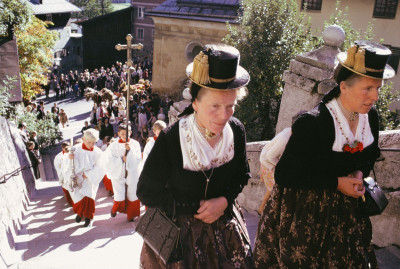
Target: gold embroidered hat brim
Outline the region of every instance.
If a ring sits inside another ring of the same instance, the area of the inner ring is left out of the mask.
[[[378,77],[376,77],[366,74],[356,71],[352,68],[344,64],[347,58],[347,52],[342,52],[337,55],[337,58],[341,65],[356,74],[371,78],[376,79],[389,79],[394,77],[395,76],[395,72],[393,68],[390,65],[386,64],[383,74],[383,76],[382,78]]]
[[[220,83],[212,82],[208,84],[201,84],[195,81],[191,78],[191,75],[193,71],[193,62],[188,65],[186,69],[186,73],[189,79],[200,86],[206,88],[220,90],[231,90],[240,88],[244,87],[248,84],[250,80],[250,76],[248,72],[242,67],[239,65],[237,66],[236,75],[234,79],[232,81],[224,83]]]

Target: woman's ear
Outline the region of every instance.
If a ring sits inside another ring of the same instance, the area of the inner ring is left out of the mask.
[[[198,107],[197,100],[196,98],[192,103],[192,106],[195,112],[197,112]]]
[[[339,85],[340,90],[340,94],[344,93],[345,95],[348,89],[348,86],[345,81],[341,81]]]

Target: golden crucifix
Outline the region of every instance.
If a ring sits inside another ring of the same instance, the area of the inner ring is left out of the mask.
[[[126,124],[127,128],[126,133],[126,143],[128,143],[129,139],[129,128],[130,124],[129,120],[130,100],[130,90],[131,70],[133,69],[132,54],[132,50],[135,49],[140,50],[143,48],[143,44],[139,43],[140,44],[133,44],[131,43],[132,39],[132,35],[128,34],[126,37],[127,43],[128,44],[124,45],[119,44],[115,46],[116,50],[120,51],[123,50],[127,50],[127,61],[126,63],[128,67],[127,69],[128,73],[127,78],[127,86],[126,107]],[[126,162],[125,164],[125,177],[127,177]],[[129,151],[126,151],[125,156],[127,156],[128,152]]]
[[[131,71],[133,68],[132,55],[132,51],[133,49],[140,50],[143,48],[143,44],[139,43],[137,44],[133,44],[131,43],[132,39],[132,36],[133,35],[129,34],[126,36],[127,44],[125,45],[118,44],[114,47],[119,51],[123,50],[127,50],[127,61],[126,63],[128,67],[127,69],[128,73],[127,80],[127,86],[126,107],[126,123],[128,127],[129,125],[129,116],[130,96],[130,89]],[[127,142],[128,140],[129,133],[127,130]]]

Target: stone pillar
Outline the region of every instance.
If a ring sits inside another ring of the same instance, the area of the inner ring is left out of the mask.
[[[292,117],[302,110],[311,110],[320,102],[324,94],[333,88],[336,84],[332,79],[333,75],[333,71],[338,62],[335,56],[340,52],[339,47],[343,44],[345,36],[343,29],[339,26],[334,25],[326,28],[323,34],[324,46],[316,50],[299,55],[290,63],[289,70],[285,71],[283,75],[283,79],[285,83],[276,129],[276,133],[278,133],[287,127],[290,127],[292,123]]]

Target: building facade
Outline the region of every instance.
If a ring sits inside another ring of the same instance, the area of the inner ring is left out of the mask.
[[[133,9],[133,32],[132,34],[133,38],[133,42],[138,43],[142,43],[144,46],[143,50],[136,55],[141,58],[146,59],[152,61],[153,55],[153,43],[155,30],[154,21],[147,13],[150,12],[159,5],[166,0],[132,0],[131,5]]]
[[[154,43],[153,68],[153,90],[165,94],[180,95],[188,80],[185,73],[186,67],[194,58],[205,44],[214,43],[222,43],[222,39],[228,34],[226,22],[234,23],[238,15],[239,5],[239,0],[227,0],[223,1],[213,0],[206,1],[190,0],[167,0],[147,14],[153,18],[155,26]]]
[[[392,55],[388,63],[395,69],[396,75],[392,80],[395,89],[400,90],[400,77],[399,73],[400,69],[400,9],[399,0],[371,0],[367,1],[363,0],[342,0],[340,4],[342,11],[348,6],[348,16],[354,28],[357,29],[366,30],[368,23],[373,21],[374,25],[373,29],[374,33],[374,41],[379,43],[383,40],[382,44],[388,46],[392,51]],[[297,0],[299,8],[301,8],[307,3],[307,13],[311,18],[312,27],[315,29],[322,29],[324,25],[324,21],[328,20],[331,14],[335,13],[336,1],[332,0]],[[400,103],[395,106],[400,109]]]
[[[81,38],[82,36],[80,27],[71,19],[71,14],[75,12],[81,12],[81,9],[65,0],[30,0],[29,4],[32,9],[35,16],[42,21],[49,21],[53,23],[53,25],[49,25],[49,29],[58,32],[60,38],[56,43],[53,49],[54,56],[53,65],[53,69],[63,73],[67,72],[72,69],[81,70],[83,61],[82,54],[82,42]]]

